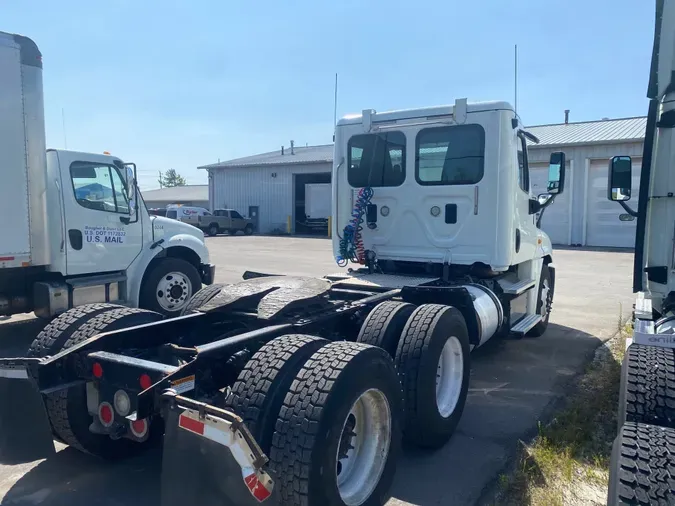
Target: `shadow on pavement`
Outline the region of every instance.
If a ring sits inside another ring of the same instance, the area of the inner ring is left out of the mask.
[[[397,474],[392,491],[395,505],[396,499],[420,505],[474,504],[494,489],[499,474],[505,472],[516,454],[519,440],[528,440],[536,434],[538,422],[546,422],[560,405],[573,381],[591,359],[601,341],[590,334],[560,325],[550,324],[548,331],[543,337],[517,340],[494,340],[472,354],[471,380],[468,399],[458,430],[449,443],[434,452],[407,449],[399,462]],[[160,505],[160,453],[158,449],[129,461],[110,464],[67,448],[29,470],[7,493],[1,505],[81,506],[88,505],[116,506],[138,504],[149,506]]]
[[[161,450],[154,449],[145,454],[123,462],[112,463],[103,461],[70,448],[65,448],[52,457],[43,461],[28,472],[9,490],[1,504],[5,506],[21,505],[62,506],[82,506],[86,505],[115,506],[132,505],[159,506]]]
[[[575,379],[592,359],[601,341],[588,333],[560,325],[550,324],[546,334],[540,338],[506,339],[492,340],[472,354],[471,380],[467,402],[458,429],[448,444],[436,451],[407,451],[399,463],[392,493],[395,499],[413,504],[424,505],[494,503],[494,495],[500,474],[508,473],[519,448],[519,441],[528,441],[537,434],[538,424],[550,421],[576,383]]]

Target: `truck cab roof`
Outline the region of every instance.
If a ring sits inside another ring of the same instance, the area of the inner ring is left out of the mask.
[[[104,153],[90,153],[70,150],[56,149],[52,148],[48,148],[47,152],[61,153],[66,154],[71,158],[81,158],[86,161],[97,162],[108,164],[116,162],[120,163],[124,163],[120,158]]]
[[[412,109],[386,111],[380,113],[372,112],[372,122],[391,122],[401,120],[416,119],[420,119],[438,116],[449,116],[453,114],[454,109],[454,105],[441,105],[435,106]],[[497,110],[507,110],[515,112],[513,107],[509,102],[503,101],[487,101],[481,102],[467,103],[467,113]],[[338,126],[346,125],[359,124],[363,121],[363,113],[346,115],[338,121]]]

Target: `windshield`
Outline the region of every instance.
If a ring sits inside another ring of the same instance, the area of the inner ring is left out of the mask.
[[[168,210],[166,213],[166,217],[169,218],[173,219],[177,219],[177,211],[175,210]]]

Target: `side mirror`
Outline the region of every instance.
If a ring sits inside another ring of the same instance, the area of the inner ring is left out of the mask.
[[[632,161],[630,156],[616,156],[611,159],[609,164],[608,193],[608,199],[612,201],[617,201],[621,202],[630,200],[631,196],[632,176]]]
[[[565,170],[565,154],[562,152],[553,152],[550,156],[547,192],[552,195],[556,195],[562,193],[564,189],[566,171]]]
[[[127,163],[123,165],[125,169],[126,183],[127,195],[129,199],[129,212],[130,216],[134,216],[138,210],[138,203],[136,191],[137,172],[136,163]]]

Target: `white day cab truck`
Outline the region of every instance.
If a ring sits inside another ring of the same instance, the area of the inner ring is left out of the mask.
[[[546,331],[553,302],[555,271],[551,241],[538,226],[541,214],[564,189],[565,154],[552,154],[547,195],[531,196],[526,141],[536,141],[507,102],[468,103],[463,98],[448,106],[380,113],[370,110],[342,119],[336,127],[332,198],[333,249],[339,265],[355,267],[320,279],[246,272],[241,283],[205,287],[193,297],[182,316],[165,320],[155,312],[128,308],[94,308],[86,313],[66,312],[38,335],[27,357],[0,360],[0,386],[7,402],[0,404],[0,462],[20,462],[50,455],[54,438],[94,456],[110,459],[133,455],[157,443],[162,443],[161,504],[165,506],[192,504],[347,506],[380,505],[388,500],[402,441],[426,449],[442,447],[452,436],[462,415],[469,386],[471,350],[498,336],[540,336]]]
[[[649,104],[637,210],[630,207],[632,166],[630,157],[616,156],[609,163],[608,198],[622,205],[627,213],[620,216],[622,220],[637,219],[633,281],[633,290],[638,293],[635,305],[632,338],[628,340],[621,371],[618,417],[618,435],[614,443],[611,460],[608,500],[609,505],[675,504],[675,0],[657,0],[654,45],[648,89]]]
[[[29,38],[0,32],[0,214],[3,218],[0,227],[0,316],[33,311],[40,317],[50,318],[76,306],[93,303],[113,303],[150,309],[170,316],[179,314],[194,293],[213,280],[214,271],[200,230],[173,220],[149,215],[135,183],[135,164],[125,164],[115,156],[46,149],[42,81],[42,57],[37,47]]]

